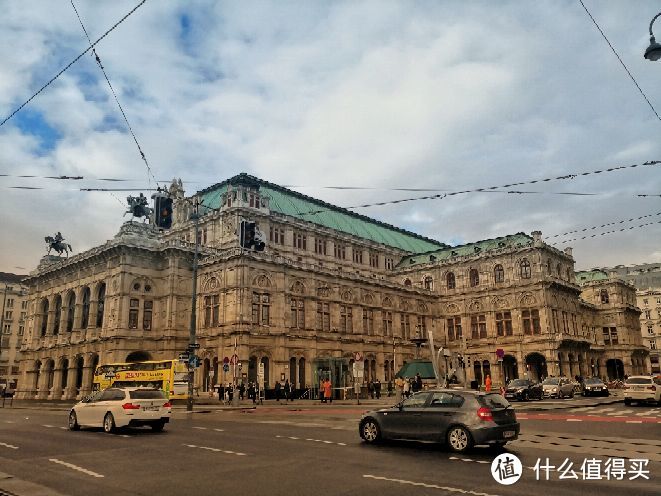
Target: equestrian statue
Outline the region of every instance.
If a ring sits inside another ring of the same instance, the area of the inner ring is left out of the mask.
[[[124,216],[129,213],[132,214],[132,218],[135,217],[139,218],[144,217],[144,222],[149,222],[150,217],[153,213],[153,209],[148,206],[148,201],[146,197],[141,192],[140,195],[136,197],[132,196],[127,196],[127,201],[130,209],[125,212]]]
[[[64,239],[59,230],[54,237],[48,236],[44,237],[45,241],[48,245],[48,250],[47,254],[50,255],[51,250],[55,250],[58,254],[58,257],[63,251],[68,258],[69,252],[72,252],[72,248],[70,244],[64,243]]]

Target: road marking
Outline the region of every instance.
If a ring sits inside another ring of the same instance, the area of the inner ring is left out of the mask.
[[[5,420],[5,423],[12,424],[16,423],[15,421]]]
[[[95,477],[103,479],[104,475],[91,471],[79,466],[53,458],[54,459],[49,459],[49,461],[65,466],[72,469],[86,474]]]
[[[289,439],[296,440],[300,439],[298,437],[290,436],[289,435]]]
[[[626,421],[626,423],[635,424],[641,424],[644,422],[641,420],[628,420],[630,421]]]
[[[224,432],[224,429],[216,428],[212,429],[217,432]]]
[[[208,429],[206,428],[208,427],[198,427],[194,426],[193,429],[204,430]]]
[[[0,446],[3,446],[12,449],[19,449],[18,447],[13,445],[0,442]]]
[[[53,428],[54,426],[52,425],[44,424],[41,426],[49,428]]]
[[[568,422],[582,422],[582,420],[580,419],[569,418],[565,420]]]
[[[68,430],[68,428],[66,427],[60,426],[59,428],[62,430]]]
[[[482,460],[478,460],[475,462],[482,464],[488,464],[492,462]]]
[[[410,485],[443,490],[456,493],[467,494],[475,496],[495,496],[487,493],[476,492],[471,490],[466,490],[464,489],[437,485],[420,482],[408,481],[409,480],[396,479],[372,475],[370,474],[364,474],[363,477],[378,480]]]
[[[229,450],[224,450],[217,448],[187,444],[182,444],[187,447],[201,449],[214,452],[221,452],[227,454],[233,454],[239,456],[247,456],[247,454],[245,453],[236,452]]]
[[[122,434],[121,436],[120,434],[120,437],[125,438],[130,438],[131,436],[126,434]]]

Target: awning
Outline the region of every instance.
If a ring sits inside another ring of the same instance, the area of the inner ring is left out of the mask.
[[[407,363],[395,374],[395,377],[404,378],[402,377],[414,378],[419,372],[421,379],[436,379],[432,362],[427,360],[414,360]]]

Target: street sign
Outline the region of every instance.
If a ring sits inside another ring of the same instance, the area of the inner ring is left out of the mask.
[[[502,359],[504,356],[504,350],[499,348],[500,349],[496,349],[496,355],[498,359]]]
[[[354,362],[353,365],[353,377],[356,378],[360,378],[364,377],[364,362],[360,361],[361,362]]]
[[[239,359],[238,355],[235,354],[231,357],[230,362],[232,365],[237,364]]]
[[[229,364],[225,363],[224,365],[223,363],[223,370],[224,372],[228,372],[229,370]]]
[[[265,378],[264,375],[264,363],[260,362],[258,365],[257,381],[260,386],[260,390],[263,389],[264,385]]]
[[[192,367],[199,367],[200,365],[200,358],[197,356],[193,356],[190,356],[188,361],[191,368]]]
[[[188,360],[190,356],[191,355],[187,352],[183,352],[185,353],[180,353],[178,358],[180,359],[178,360],[188,361]]]
[[[193,343],[188,345],[188,349],[198,349],[200,348],[200,344],[198,343]]]
[[[230,360],[228,357],[224,357],[223,362],[224,364],[228,364]]]
[[[356,352],[354,355],[354,356],[355,361],[359,361],[362,360],[363,356],[362,356],[361,352]]]
[[[242,362],[239,362],[238,365],[238,369],[241,370],[242,370]]]

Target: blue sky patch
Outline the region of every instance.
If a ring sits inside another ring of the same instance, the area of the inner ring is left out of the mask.
[[[14,117],[14,125],[20,129],[23,134],[31,135],[37,138],[39,143],[37,152],[42,155],[53,150],[62,136],[58,131],[47,123],[41,111],[25,108]]]

